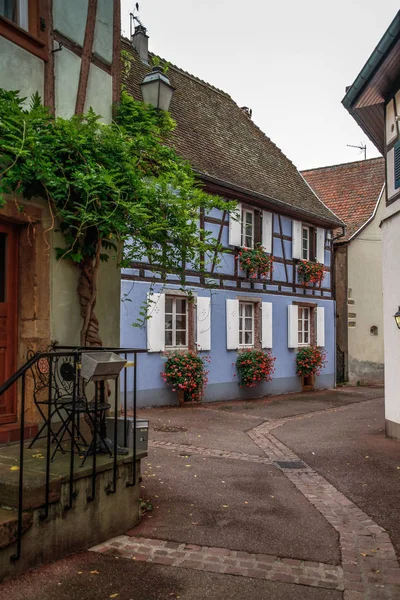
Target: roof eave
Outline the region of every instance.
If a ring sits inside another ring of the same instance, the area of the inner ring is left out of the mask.
[[[196,175],[205,183],[210,183],[230,191],[239,193],[245,196],[250,200],[259,200],[282,210],[283,212],[300,217],[306,218],[314,223],[334,228],[338,227],[345,226],[344,222],[334,215],[332,219],[326,218],[306,210],[300,209],[288,203],[242,187],[232,183],[219,179],[196,170],[195,171]]]

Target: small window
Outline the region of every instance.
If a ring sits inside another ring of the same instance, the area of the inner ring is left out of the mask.
[[[306,226],[302,226],[302,259],[305,260],[309,261],[310,259],[310,228]]]
[[[239,346],[254,346],[254,303],[250,302],[239,302]]]
[[[400,188],[400,142],[399,140],[394,147],[394,188],[396,189]]]
[[[241,242],[242,247],[253,248],[254,246],[254,211],[243,209],[242,216],[242,244]]]
[[[298,312],[298,346],[306,346],[310,344],[310,307],[299,307]]]
[[[20,27],[28,31],[29,29],[29,21],[28,0],[0,0],[0,15],[8,19],[13,22]]]
[[[167,295],[165,299],[165,346],[171,348],[188,347],[188,329],[187,325],[188,321],[188,307],[186,298],[176,297]]]

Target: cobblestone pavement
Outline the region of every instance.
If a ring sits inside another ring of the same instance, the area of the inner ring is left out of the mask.
[[[106,544],[102,544],[91,549],[92,551],[109,553],[138,561],[151,562],[159,564],[193,569],[210,572],[248,577],[288,583],[293,583],[329,589],[343,590],[343,571],[341,567],[308,561],[304,561],[262,554],[253,554],[221,548],[216,548],[144,538],[132,538],[126,535],[111,539]]]
[[[204,571],[242,576],[344,591],[344,600],[400,600],[400,568],[388,533],[318,473],[299,459],[295,453],[273,435],[274,430],[289,422],[331,412],[347,410],[346,406],[261,423],[248,432],[249,437],[264,453],[264,457],[254,455],[160,441],[152,441],[151,446],[186,453],[194,453],[211,458],[227,458],[275,465],[322,515],[339,534],[341,555],[341,567],[319,563],[263,554],[251,554],[227,549],[202,546],[153,539],[120,536],[92,549],[98,552],[124,556],[140,561]],[[136,536],[134,529],[130,535]]]

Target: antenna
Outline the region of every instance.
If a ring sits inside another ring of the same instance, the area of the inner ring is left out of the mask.
[[[143,25],[138,16],[140,8],[138,2],[136,2],[134,7],[133,12],[130,13],[130,38],[134,37],[133,36],[134,31],[135,27],[135,22],[136,22],[142,27],[145,29]],[[136,10],[136,15],[135,13]]]
[[[362,152],[364,153],[364,160],[366,160],[367,156],[366,150],[367,152],[367,146],[361,142],[360,141],[360,146],[347,144],[347,147],[350,147],[358,149]]]

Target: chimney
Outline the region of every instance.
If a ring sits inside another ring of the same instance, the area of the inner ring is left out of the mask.
[[[140,24],[135,27],[134,33],[132,37],[132,44],[138,53],[141,59],[144,63],[148,64],[148,41],[149,37],[146,29],[143,25]]]

